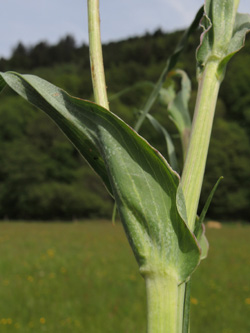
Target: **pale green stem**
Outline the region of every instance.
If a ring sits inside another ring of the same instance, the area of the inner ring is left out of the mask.
[[[178,284],[176,280],[162,275],[158,276],[152,275],[154,276],[145,276],[147,295],[147,312],[148,320],[147,333],[182,333],[182,319],[180,323],[183,313],[182,307],[179,307],[178,298]]]
[[[220,85],[221,81],[217,77],[217,70],[218,66],[216,62],[211,62],[207,64],[199,84],[195,111],[192,126],[191,135],[185,161],[181,182],[186,204],[188,223],[191,230],[194,230],[194,226],[204,175],[208,150],[213,122],[215,109]],[[189,310],[189,304],[186,304],[186,308],[184,308],[185,302],[189,303],[190,301],[189,297],[186,293],[187,284],[185,283],[179,287],[178,297],[179,307],[180,309],[182,306],[182,314],[185,318],[179,318],[179,320],[185,321],[185,332],[188,332]],[[183,312],[187,310],[187,314]]]
[[[91,69],[92,81],[94,93],[95,102],[100,105],[109,110],[109,106],[107,94],[104,69],[103,62],[102,47],[101,42],[100,27],[99,4],[99,0],[88,0],[88,18],[89,40],[89,48]]]
[[[201,190],[204,174],[207,156],[211,133],[215,109],[221,80],[217,79],[217,73],[218,63],[212,61],[207,64],[199,83],[196,105],[192,127],[190,141],[184,167],[181,182],[186,204],[188,223],[191,230],[194,230],[195,221]]]

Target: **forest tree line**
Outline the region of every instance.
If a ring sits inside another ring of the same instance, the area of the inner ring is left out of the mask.
[[[39,220],[60,219],[75,219],[97,217],[111,217],[113,202],[99,179],[80,156],[77,151],[48,117],[6,88],[1,96],[0,111],[0,219],[35,219]],[[249,220],[250,212],[250,69],[250,41],[246,41],[246,47],[230,62],[219,96],[200,205],[203,206],[213,186],[220,176],[225,176],[215,195],[208,214],[210,218],[225,220]],[[158,29],[154,33],[104,45],[103,49],[108,93],[111,98],[110,105],[110,109],[131,125],[135,124],[137,112],[145,102],[152,88],[150,85],[143,85],[117,98],[112,98],[117,93],[139,82],[156,82],[165,65],[167,59],[177,44],[182,32],[166,33]],[[15,47],[9,59],[0,58],[0,71],[13,70],[37,75],[64,89],[72,95],[87,99],[93,100],[88,51],[88,45],[77,46],[73,36],[67,36],[54,45],[50,45],[45,41],[29,48],[20,43]],[[185,70],[191,79],[192,89],[190,104],[191,116],[194,108],[197,87],[195,61],[195,50],[199,42],[198,32],[190,38],[186,49],[176,67]],[[157,101],[153,107],[152,113],[167,129],[172,134],[177,147],[177,154],[182,164],[180,146],[175,128],[167,116],[166,108]],[[164,141],[146,121],[141,131],[142,135],[168,158]],[[178,90],[179,83],[175,82]]]

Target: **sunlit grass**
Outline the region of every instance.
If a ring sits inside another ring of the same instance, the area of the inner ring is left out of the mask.
[[[146,313],[145,304],[144,283],[138,272],[137,266],[120,225],[113,226],[104,220],[99,222],[69,223],[0,223],[0,332],[61,332],[116,333],[145,332]],[[249,252],[250,246],[250,226],[227,226],[219,230],[208,230],[208,235],[211,245],[208,259],[202,263],[193,278],[191,303],[192,311],[191,321],[193,333],[209,333],[214,332],[219,333],[250,332],[249,316],[250,312]]]
[[[250,311],[250,305],[247,304],[247,300],[250,296],[250,259],[249,255],[250,251],[250,226],[236,226],[232,225],[223,226],[221,230],[207,230],[210,243],[210,249],[208,257],[201,265],[195,274],[192,281],[193,289],[192,295],[198,300],[197,305],[192,304],[192,314],[191,318],[194,332],[199,332],[199,327],[203,327],[202,332],[207,333],[213,332],[232,333],[245,333],[250,332],[250,323],[249,319]]]

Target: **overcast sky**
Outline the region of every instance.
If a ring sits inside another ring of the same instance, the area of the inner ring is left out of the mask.
[[[46,41],[51,44],[56,43],[59,39],[67,34],[72,34],[78,43],[88,42],[87,19],[87,0],[0,0],[0,24],[1,28],[0,41],[0,56],[8,57],[13,49],[19,41],[23,42],[27,46],[34,45],[41,41]],[[159,28],[165,31],[171,31],[187,27],[192,20],[199,7],[203,4],[203,0],[100,0],[101,12],[102,42],[114,41],[137,35],[143,35],[146,31],[152,32]],[[250,0],[241,0],[240,3],[239,11],[250,13]]]

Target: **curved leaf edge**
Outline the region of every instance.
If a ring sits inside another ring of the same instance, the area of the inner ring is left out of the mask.
[[[217,73],[218,79],[223,80],[227,63],[229,62],[231,58],[243,48],[245,44],[246,36],[250,31],[250,14],[240,13],[236,13],[233,32],[231,39],[231,45],[233,40],[237,33],[240,34],[241,45],[233,49],[232,50],[228,50],[228,54],[224,55],[221,59],[218,59],[216,55],[207,55],[205,61],[199,61],[199,53],[202,52],[202,47],[204,46],[205,38],[212,28],[213,24],[208,14],[206,9],[207,5],[207,1],[208,2],[212,0],[205,0],[203,16],[200,21],[200,26],[203,31],[200,37],[200,43],[196,49],[197,71],[197,76],[198,80],[199,80],[207,62],[210,60],[213,61],[218,61],[218,66]],[[243,21],[239,27],[238,25],[239,19],[244,17],[246,19],[244,23]],[[241,27],[242,29],[244,25],[244,31],[238,29]],[[228,48],[230,49],[230,44]],[[209,52],[204,52],[207,53]]]
[[[77,98],[70,95],[63,90],[58,88],[62,92],[65,94],[76,103],[81,103],[90,104],[96,108],[101,112],[107,113],[113,117],[117,119],[121,126],[126,126],[130,130],[132,135],[140,138],[154,153],[157,157],[168,169],[172,175],[175,180],[174,182],[176,187],[176,194],[177,192],[178,185],[180,181],[180,177],[176,171],[172,169],[168,163],[158,150],[153,147],[142,137],[128,125],[122,120],[117,116],[109,111],[98,105],[92,102]],[[180,214],[182,224],[181,228],[185,229],[185,232],[190,234],[193,241],[193,246],[196,253],[196,264],[192,271],[197,267],[200,261],[200,249],[197,241],[193,234],[189,229],[185,221]],[[7,77],[9,75],[15,75],[20,79],[26,81],[26,83],[30,85],[29,81],[26,79],[30,76],[28,75],[23,76],[15,72],[8,72],[4,73],[0,73],[0,77],[5,83],[9,85]],[[178,281],[181,283],[188,278],[185,274],[180,274],[182,281]],[[3,88],[3,82],[0,82],[0,87]],[[39,91],[35,91],[43,98]],[[11,85],[10,86],[14,91],[15,89]],[[179,213],[179,209],[178,210]]]
[[[9,71],[4,73],[0,72],[0,87],[9,86],[13,90],[19,95],[25,99],[30,103],[44,112],[53,120],[58,127],[63,133],[71,142],[83,157],[82,147],[76,145],[72,139],[68,136],[67,131],[63,126],[54,119],[51,115],[35,104],[31,102],[22,94],[16,90],[15,86],[8,81],[8,75],[12,75],[17,77],[22,81],[26,82],[27,85],[31,86],[35,93],[38,94],[47,104],[47,102],[38,90],[34,88],[27,78],[32,77],[36,77],[35,75],[25,74],[23,75],[13,71]],[[109,181],[104,161],[98,150],[94,146],[93,142],[89,141],[88,142],[90,155],[93,155],[93,158],[84,156],[84,158],[89,165],[94,171],[101,179],[109,194],[113,197],[112,189]],[[58,88],[62,93],[66,94],[71,97],[67,92],[62,89]],[[41,79],[42,81],[46,80]],[[89,103],[93,102],[88,101]],[[77,99],[76,97],[73,98]]]
[[[196,245],[199,252],[199,259],[197,262],[197,264],[192,273],[186,280],[181,282],[180,284],[189,280],[189,278],[198,267],[202,259],[202,247],[201,247],[197,237],[193,231],[189,228],[187,214],[186,208],[185,199],[182,188],[181,183],[179,183],[179,185],[177,189],[176,198],[176,206],[179,214],[181,218],[184,223],[186,229],[191,235]]]
[[[241,50],[245,45],[246,36],[250,31],[250,14],[246,14],[238,13],[236,15],[235,26],[237,26],[238,21],[240,17],[244,17],[248,19],[240,26],[246,25],[248,26],[244,28],[244,31],[240,30],[234,30],[233,32],[232,41],[235,36],[238,32],[240,35],[241,45],[232,50],[220,61],[218,69],[218,75],[221,76],[222,76],[225,70],[225,68],[227,64],[233,56]]]

